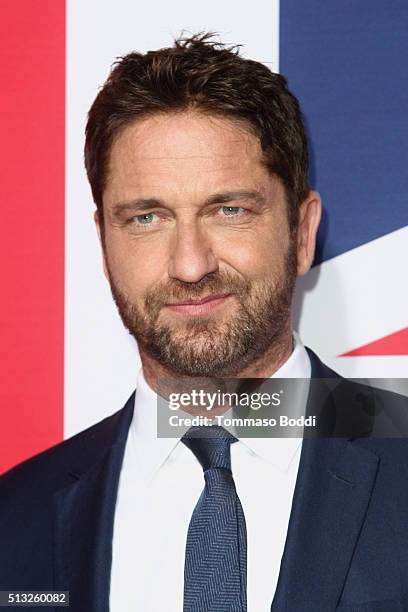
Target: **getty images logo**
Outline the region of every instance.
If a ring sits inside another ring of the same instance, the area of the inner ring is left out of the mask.
[[[181,409],[190,407],[199,408],[209,411],[222,406],[234,406],[247,407],[253,410],[258,410],[265,407],[275,407],[280,406],[283,390],[277,392],[269,393],[265,392],[261,393],[249,393],[223,392],[219,390],[212,392],[205,391],[201,389],[180,393],[171,393],[169,396],[169,409],[175,411]]]

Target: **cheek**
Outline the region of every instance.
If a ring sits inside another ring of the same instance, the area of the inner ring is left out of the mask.
[[[163,279],[163,272],[166,268],[166,255],[165,250],[158,244],[149,244],[149,241],[125,240],[121,237],[118,241],[112,240],[107,247],[107,258],[110,271],[117,284],[129,295],[136,296],[145,294],[147,290]]]
[[[285,236],[280,236],[271,232],[264,235],[258,233],[242,235],[229,241],[224,241],[219,247],[220,259],[247,278],[264,278],[268,276],[275,276],[283,270],[284,257],[287,251],[288,245],[288,241]]]

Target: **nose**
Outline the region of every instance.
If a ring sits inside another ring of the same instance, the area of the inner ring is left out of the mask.
[[[173,246],[169,262],[169,268],[168,272],[170,277],[186,282],[192,283],[197,282],[202,278],[208,274],[218,270],[218,262],[211,247],[210,240],[201,229],[192,223],[179,225],[175,233]]]

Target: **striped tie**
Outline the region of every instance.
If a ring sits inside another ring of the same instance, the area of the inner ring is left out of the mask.
[[[205,486],[192,515],[187,536],[184,577],[184,603],[183,612],[247,612],[246,593],[246,561],[247,551],[245,518],[241,504],[237,494],[231,471],[230,445],[238,440],[221,427],[191,428],[181,441],[192,451],[202,466],[204,473]]]

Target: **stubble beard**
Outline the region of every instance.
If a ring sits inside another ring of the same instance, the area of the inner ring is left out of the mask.
[[[279,353],[279,347],[288,332],[291,304],[296,277],[297,260],[295,243],[292,239],[284,264],[284,270],[276,277],[263,280],[246,280],[239,276],[228,272],[208,274],[196,283],[188,283],[174,279],[166,284],[150,290],[145,297],[143,307],[135,303],[121,289],[109,269],[111,291],[123,323],[137,342],[140,348],[176,376],[197,377],[233,377],[259,359],[268,351]],[[223,316],[188,316],[173,323],[159,321],[164,304],[203,298],[211,294],[234,293],[236,302],[231,313],[225,311]]]

